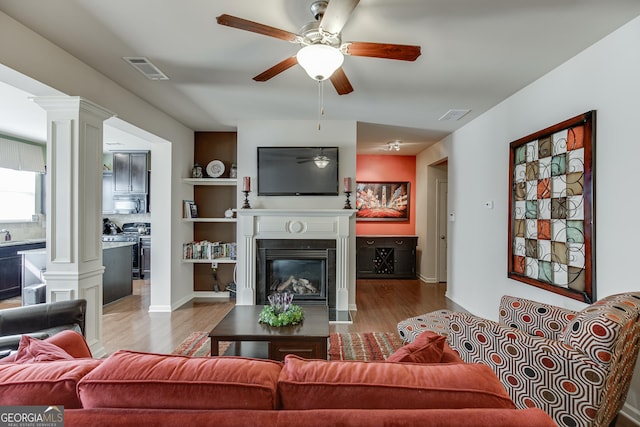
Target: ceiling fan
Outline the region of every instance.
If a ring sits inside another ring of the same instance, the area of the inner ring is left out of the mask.
[[[371,57],[396,60],[415,61],[420,54],[420,46],[366,42],[342,42],[342,29],[360,0],[332,0],[330,1],[314,1],[311,5],[311,12],[315,19],[302,27],[299,34],[229,15],[224,14],[217,17],[217,23],[223,25],[272,37],[298,44],[302,46],[296,55],[289,57],[254,77],[255,81],[263,82],[268,80],[297,64],[301,65],[311,78],[320,81],[330,79],[339,96],[352,92],[353,88],[342,67],[343,55]]]

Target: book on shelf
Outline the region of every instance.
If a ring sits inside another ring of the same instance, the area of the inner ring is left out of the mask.
[[[212,260],[224,258],[227,258],[235,260],[237,257],[237,247],[236,243],[232,243],[210,242],[205,240],[203,241],[195,241],[183,244],[183,259],[202,260]]]
[[[197,206],[193,200],[184,200],[183,203],[184,208],[183,209],[183,217],[186,218],[198,218],[198,213]]]

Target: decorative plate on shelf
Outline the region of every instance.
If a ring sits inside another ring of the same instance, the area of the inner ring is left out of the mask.
[[[221,176],[224,172],[225,171],[225,167],[223,163],[219,160],[214,160],[210,162],[209,162],[206,168],[206,171],[208,176],[213,178],[217,178]]]

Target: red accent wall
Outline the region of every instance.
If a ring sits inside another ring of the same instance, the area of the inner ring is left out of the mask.
[[[410,181],[409,221],[356,221],[356,235],[415,235],[415,226],[416,212],[415,208],[416,192],[415,178],[416,174],[416,156],[376,155],[358,155],[356,161],[356,181]],[[353,196],[351,202],[355,206]]]

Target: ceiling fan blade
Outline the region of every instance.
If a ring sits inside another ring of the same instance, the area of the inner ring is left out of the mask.
[[[280,39],[291,42],[298,42],[301,38],[300,36],[294,33],[248,20],[241,18],[225,14],[216,17],[218,24],[252,32]]]
[[[298,63],[296,56],[292,56],[282,61],[265,71],[258,75],[252,78],[253,80],[263,82],[268,80],[272,78],[290,68]]]
[[[340,67],[332,74],[330,78],[331,82],[339,95],[343,95],[351,93],[354,90],[344,71],[342,67]]]
[[[348,20],[351,14],[360,1],[358,0],[329,0],[326,10],[319,25],[321,29],[331,34],[339,34]]]
[[[419,46],[379,43],[363,42],[346,42],[343,49],[345,54],[353,56],[361,56],[410,61],[415,61],[421,53],[421,47]]]

